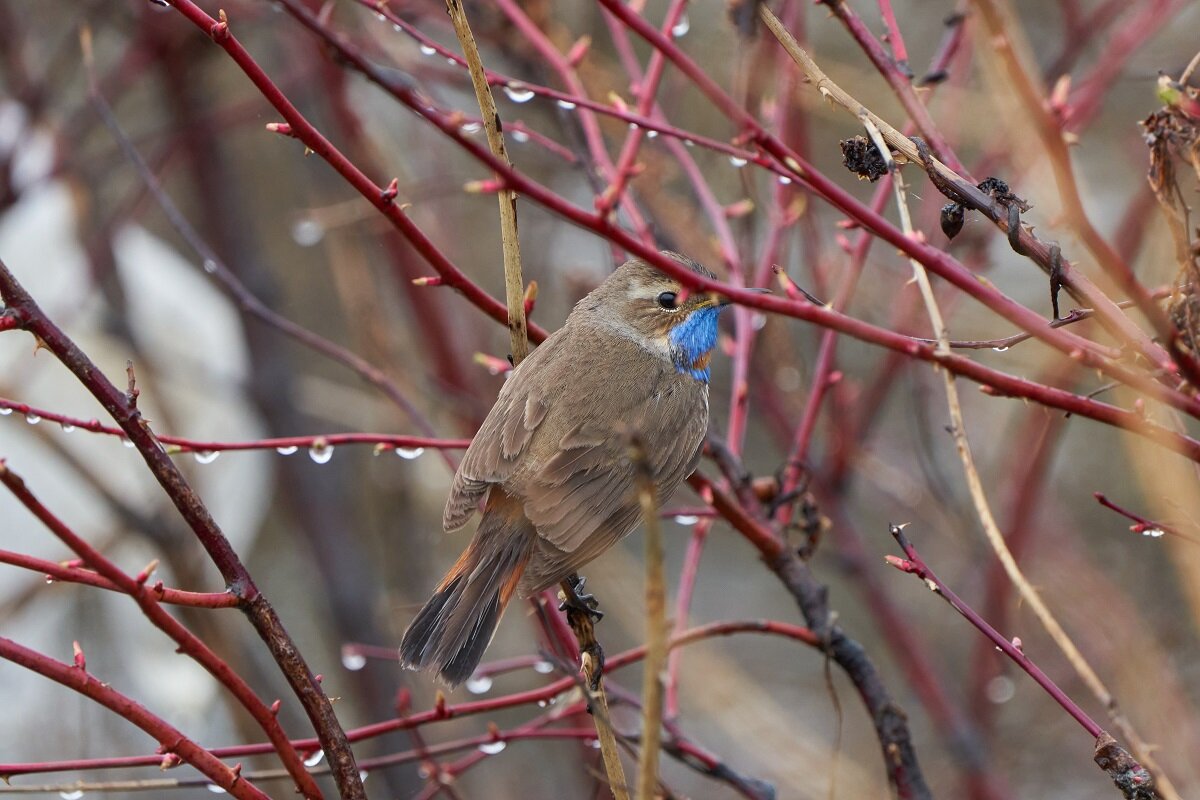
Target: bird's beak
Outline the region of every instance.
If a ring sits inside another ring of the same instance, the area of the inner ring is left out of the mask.
[[[717,305],[724,307],[734,303],[733,299],[724,295],[714,294]],[[744,290],[746,291],[763,294],[769,294],[773,292],[768,288],[751,287]]]

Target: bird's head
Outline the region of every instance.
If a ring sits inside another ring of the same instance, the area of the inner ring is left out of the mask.
[[[729,302],[727,298],[712,292],[686,290],[679,282],[640,260],[634,259],[621,266],[579,304],[579,310],[601,317],[604,323],[638,339],[650,349],[666,353],[680,372],[707,384],[710,376],[709,363],[718,338],[718,320],[720,313]],[[703,266],[680,254],[664,250],[664,254],[709,279],[716,277]]]

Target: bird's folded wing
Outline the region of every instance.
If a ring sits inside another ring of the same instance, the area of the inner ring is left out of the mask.
[[[594,417],[573,427],[559,442],[558,452],[544,463],[525,490],[526,513],[538,529],[540,540],[569,556],[568,562],[581,564],[615,542],[635,526],[640,514],[635,471],[629,452],[630,434],[637,434],[645,444],[652,479],[664,500],[695,467],[696,458],[707,424],[707,415],[695,407],[699,397],[676,386],[659,386],[649,399],[619,415]]]
[[[524,379],[520,369],[506,381],[495,404],[472,441],[457,471],[444,509],[443,526],[447,532],[457,530],[467,523],[491,485],[504,482],[512,476],[536,429],[541,425],[550,407],[551,399],[538,389],[536,383]],[[534,368],[551,359],[555,350],[552,337],[540,347],[524,363]]]

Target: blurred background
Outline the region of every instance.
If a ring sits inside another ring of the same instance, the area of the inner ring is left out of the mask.
[[[55,4],[0,0],[0,257],[46,310],[118,385],[133,360],[145,415],[158,433],[221,442],[354,431],[471,437],[503,381],[476,354],[505,361],[508,332],[450,288],[412,284],[433,271],[380,214],[319,158],[264,126],[280,119],[225,53],[173,9],[138,0]],[[975,758],[1004,797],[1067,799],[1117,796],[1091,760],[1092,741],[1059,707],[918,581],[888,568],[888,522],[902,522],[931,566],[1104,725],[1105,713],[1002,580],[972,510],[948,425],[942,379],[931,369],[841,336],[835,361],[842,380],[826,402],[804,468],[808,501],[829,526],[811,560],[843,627],[867,649],[908,718],[922,765],[937,797],[977,797],[963,765]],[[987,397],[960,380],[967,426],[990,499],[1023,567],[1137,726],[1184,797],[1200,796],[1197,719],[1200,552],[1194,540],[1136,537],[1092,492],[1193,531],[1200,521],[1196,475],[1181,457],[1113,429],[1015,400]],[[391,647],[468,538],[439,529],[451,469],[438,453],[337,445],[331,454],[266,450],[175,457],[278,611],[349,727],[394,717],[402,688],[417,711],[431,707],[437,686],[383,658],[342,657],[346,645]],[[1012,2],[1013,33],[1047,90],[1057,87],[1073,109],[1074,161],[1089,215],[1153,289],[1177,274],[1173,246],[1145,180],[1148,158],[1138,123],[1158,107],[1158,72],[1179,76],[1200,45],[1196,2]],[[778,637],[708,639],[682,651],[679,728],[740,773],[775,785],[779,798],[888,797],[876,736],[852,685],[814,650]],[[292,102],[379,186],[395,177],[409,216],[446,256],[496,298],[504,292],[495,196],[466,189],[491,175],[443,135],[341,64],[284,10],[264,0],[227,0],[231,29]],[[65,661],[78,639],[92,671],[210,747],[262,739],[243,712],[123,597],[0,566],[0,634]],[[0,454],[49,507],[132,574],[155,558],[167,586],[220,592],[222,580],[134,451],[119,441],[13,412],[0,418]],[[953,147],[976,175],[1001,175],[1035,207],[1024,219],[1100,281],[1062,221],[1052,173],[970,4],[896,1],[893,5],[918,79],[948,36],[947,15],[966,10],[965,34],[929,107]],[[820,298],[832,298],[858,233],[820,197],[700,146],[685,150],[728,221],[749,281],[767,258]],[[800,81],[769,34],[740,35],[720,4],[695,4],[673,33],[683,51],[825,172],[866,202],[876,188],[843,169],[838,142],[862,130]],[[466,4],[488,69],[573,93],[516,16],[529,20],[559,54],[591,40],[572,76],[594,101],[637,103],[613,23],[597,5],[535,2]],[[147,755],[156,745],[123,720],[40,676],[0,662],[0,762]],[[587,125],[614,162],[629,131],[627,123],[517,92],[496,92],[516,167],[588,210],[607,185]],[[807,401],[821,328],[741,311],[753,342],[744,462],[755,477],[778,474]],[[603,240],[524,200],[518,205],[525,279],[539,285],[532,319],[549,330],[625,256]],[[168,218],[90,99],[79,31],[88,28],[94,44],[96,82],[125,135],[207,247],[268,308],[378,365],[411,405],[409,411],[350,371],[243,311]],[[689,254],[726,278],[730,266],[680,158],[661,136],[643,142],[629,194],[657,244]],[[576,740],[517,742],[458,776],[447,797],[600,797],[593,754]],[[765,618],[802,623],[793,600],[741,536],[716,520],[700,564],[689,622]],[[465,70],[354,0],[328,3],[328,21],[374,63],[470,120],[478,114]],[[1012,297],[1049,317],[1046,278],[975,214],[951,246],[936,225],[943,199],[915,168],[906,171],[917,229]],[[781,12],[829,76],[897,128],[907,119],[880,75],[826,7],[798,2]],[[104,415],[84,389],[25,333],[0,335],[0,397],[85,420]],[[308,736],[307,723],[256,635],[237,612],[180,609],[177,613],[268,700],[281,696],[288,733]],[[606,614],[598,633],[610,654],[643,641],[640,532],[584,571]],[[847,313],[875,324],[929,336],[907,261],[877,243]],[[1037,341],[969,353],[989,366],[1086,393],[1106,386]],[[740,133],[672,67],[657,95],[670,124],[724,142]],[[72,556],[7,493],[0,494],[0,548],[60,562]],[[992,339],[1018,332],[968,297],[942,294],[953,339]],[[533,654],[546,646],[527,604],[512,606],[487,659]],[[427,744],[517,726],[541,710],[522,707],[422,728]],[[454,53],[460,52],[441,2],[410,0],[387,9]],[[414,797],[428,785],[417,762],[370,773],[371,797]],[[733,790],[665,757],[662,778],[681,797],[735,797]],[[69,772],[15,779],[12,785],[168,777],[192,775],[184,769]],[[672,599],[695,519],[669,512],[665,528]],[[731,391],[730,358],[717,358],[711,387],[712,432],[727,433]],[[530,668],[499,676],[481,697],[542,685],[547,676]],[[406,733],[358,745],[361,758],[414,747]],[[851,3],[876,35],[883,32],[875,2]],[[617,727],[636,730],[637,710],[617,702]],[[613,676],[635,694],[641,677],[635,664]],[[1130,406],[1129,389],[1105,389],[1102,399]],[[667,4],[650,1],[642,13],[658,26]],[[667,510],[700,505],[685,488]],[[626,33],[643,69],[651,51]],[[1081,323],[1076,332],[1108,342],[1097,325]],[[207,795],[196,787],[160,791],[179,798]],[[283,781],[263,784],[275,797],[291,795]],[[913,659],[930,667],[921,686]],[[449,701],[476,697],[464,686]]]

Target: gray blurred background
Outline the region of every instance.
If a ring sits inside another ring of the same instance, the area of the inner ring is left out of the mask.
[[[432,271],[361,197],[297,141],[265,132],[278,117],[221,50],[174,11],[137,0],[62,4],[0,0],[0,258],[114,381],[135,361],[143,409],[157,432],[218,441],[350,431],[418,433],[414,420],[357,376],[245,315],[204,273],[200,258],[170,226],[88,101],[78,30],[91,27],[101,88],[128,135],[209,245],[270,308],[379,364],[442,437],[470,437],[502,382],[472,358],[508,354],[507,332],[448,288],[411,285]],[[950,436],[940,377],[925,365],[905,365],[888,385],[877,420],[858,444],[834,441],[819,427],[812,455],[814,500],[833,524],[812,562],[847,632],[862,641],[908,715],[924,770],[939,797],[967,797],[961,761],[890,649],[864,582],[883,590],[916,633],[941,687],[982,742],[983,759],[1013,797],[1066,799],[1117,796],[1091,761],[1090,739],[1042,692],[918,582],[885,566],[888,522],[905,522],[925,558],[967,601],[982,604],[992,557],[972,512]],[[960,381],[969,433],[1002,526],[1028,512],[1022,565],[1143,733],[1184,796],[1200,796],[1196,719],[1200,552],[1188,541],[1142,539],[1091,499],[1096,490],[1150,515],[1195,524],[1196,477],[1173,455],[1099,425],[980,393]],[[432,450],[413,460],[344,445],[323,465],[304,453],[230,452],[207,464],[177,457],[327,687],[347,728],[392,717],[401,687],[425,710],[437,687],[385,660],[343,666],[343,644],[391,646],[468,537],[439,530],[450,469]],[[873,730],[851,685],[814,651],[781,638],[742,636],[689,646],[681,668],[681,729],[742,773],[774,784],[781,798],[884,798],[888,792]],[[462,190],[488,173],[433,129],[331,59],[314,38],[268,2],[229,0],[231,28],[295,104],[379,185],[395,176],[412,220],[471,278],[499,298],[504,295],[495,197]],[[262,738],[202,669],[179,655],[126,598],[0,566],[0,634],[66,661],[78,639],[93,671],[210,747]],[[219,592],[221,579],[134,453],[119,440],[0,416],[0,455],[52,509],[131,573],[156,557],[168,586]],[[1112,239],[1130,218],[1143,236],[1128,252],[1146,285],[1161,286],[1175,275],[1171,243],[1145,193],[1146,155],[1137,122],[1160,105],[1153,88],[1159,69],[1178,75],[1200,45],[1197,3],[1159,3],[1166,18],[1111,79],[1073,154],[1090,215]],[[1054,182],[978,28],[973,27],[931,109],[966,164],[1006,177],[1035,207],[1027,219],[1091,268],[1059,220]],[[873,188],[842,169],[837,141],[857,133],[853,120],[803,87],[776,98],[777,49],[767,36],[739,39],[719,4],[694,4],[680,46],[735,95],[791,104],[813,163],[865,200]],[[150,754],[155,744],[126,722],[39,676],[0,662],[0,762]],[[803,407],[820,331],[786,318],[769,318],[755,343],[746,463],[756,476],[776,473]],[[576,300],[615,266],[607,243],[524,201],[519,207],[525,276],[540,286],[533,320],[554,330]],[[735,531],[716,523],[697,580],[691,622],[752,618],[801,622],[793,601]],[[451,797],[595,797],[592,756],[575,741],[518,742],[462,775]],[[476,112],[465,74],[350,0],[338,0],[330,20],[376,62],[398,71],[444,106]],[[631,185],[661,244],[724,270],[693,189],[659,139],[643,143],[645,170]],[[50,355],[16,332],[0,335],[0,396],[88,420],[104,412]],[[1092,75],[1143,3],[1075,48],[1058,3],[1017,2],[1012,6],[1045,81]],[[582,35],[593,41],[579,72],[591,98],[632,97],[601,10],[587,3],[530,3],[524,7],[563,52]],[[837,243],[839,214],[818,198],[794,190],[785,200],[805,205],[778,259],[797,283],[829,297],[848,258]],[[304,736],[309,729],[260,642],[236,611],[178,612],[268,700],[283,697],[285,729]],[[861,51],[824,8],[801,4],[806,42],[827,73],[897,128],[905,116]],[[642,642],[640,532],[585,570],[607,614],[598,631],[610,654]],[[753,211],[732,221],[743,260],[754,265],[778,199],[771,176],[697,147],[690,151],[721,204],[753,200]],[[985,221],[974,217],[950,250],[1010,295],[1049,316],[1046,280]],[[495,6],[468,4],[488,68],[558,89],[559,81]],[[849,313],[885,327],[915,295],[908,265],[886,246],[874,247]],[[1098,721],[1104,713],[1011,592],[1003,629]],[[583,207],[593,205],[591,170],[539,144],[509,140],[515,165]],[[737,133],[676,71],[668,69],[658,98],[672,123],[721,140]],[[989,366],[1086,391],[1102,386],[1095,376],[1072,374],[1048,348],[1030,342],[1003,353],[972,353]],[[838,359],[846,390],[824,416],[859,415],[886,360],[881,351],[843,338]],[[518,121],[584,158],[577,113],[540,98],[519,105],[497,93],[506,126]],[[72,556],[8,494],[0,494],[0,548],[60,561]],[[953,3],[895,3],[917,75],[935,53]],[[527,605],[515,604],[503,622],[487,658],[536,653],[542,642]],[[967,298],[946,301],[954,339],[1005,337],[1012,327]],[[515,726],[540,711],[524,707],[424,728],[427,743]],[[369,775],[371,797],[412,797],[426,784],[413,763]],[[683,797],[733,797],[731,790],[665,758],[662,777]],[[409,2],[391,8],[458,52],[440,2]],[[935,189],[909,170],[916,225],[940,247]],[[729,358],[716,359],[711,402],[714,433],[723,434],[730,402]],[[13,784],[161,776],[153,769],[29,776]],[[668,573],[674,586],[691,528],[667,521]],[[1020,492],[1034,455],[1015,446],[1049,436],[1037,492]],[[497,678],[488,696],[543,684],[546,677],[527,669]],[[847,480],[833,488],[820,477],[842,447],[853,447]],[[398,733],[356,747],[362,757],[409,748],[412,740]],[[609,154],[618,154],[627,126],[602,118]],[[877,7],[864,0],[853,5],[879,34]],[[614,676],[633,691],[641,681],[636,666]],[[618,726],[636,729],[636,711],[616,709]],[[666,5],[655,1],[644,12],[656,25]],[[205,797],[195,788],[170,790],[169,797]],[[757,403],[759,386],[771,386],[771,405]],[[699,504],[685,489],[673,505]]]

